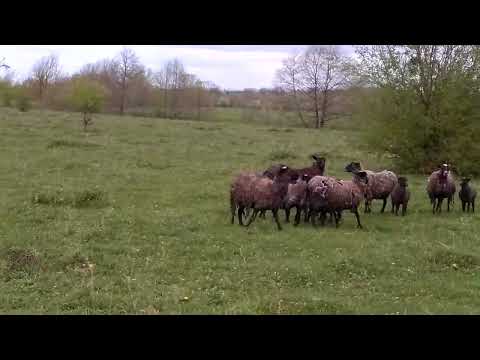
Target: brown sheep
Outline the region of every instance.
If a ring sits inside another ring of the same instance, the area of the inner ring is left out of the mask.
[[[408,180],[404,177],[398,177],[398,183],[395,187],[391,194],[391,202],[392,206],[391,211],[393,215],[394,212],[397,216],[400,205],[402,205],[402,217],[406,214],[408,202],[410,197],[410,192],[407,187],[408,187]]]
[[[286,221],[288,224],[289,220],[290,211],[294,206],[296,209],[296,213],[294,225],[297,226],[300,221],[301,212],[306,210],[306,192],[309,179],[309,174],[304,174],[301,179],[299,179],[293,184],[289,184],[286,197],[285,196],[284,207],[286,215]]]
[[[447,198],[447,212],[451,211],[450,210],[450,205],[454,200],[454,195],[456,191],[455,180],[452,174],[449,170],[448,164],[442,164],[439,170],[433,172],[428,179],[427,186],[427,193],[433,206],[432,210],[434,214],[437,212],[441,212],[441,208],[443,199]]]
[[[358,207],[365,196],[368,182],[367,172],[363,171],[352,171],[353,177],[351,181],[339,180],[329,177],[315,177],[311,179],[308,186],[309,202],[310,209],[314,212],[312,215],[312,222],[315,222],[315,215],[319,210],[324,215],[327,211],[334,216],[336,225],[338,227],[340,218],[339,213],[343,210],[349,210],[356,215],[357,227],[362,228],[358,211]]]
[[[289,178],[287,174],[288,170],[288,166],[282,166],[277,176],[275,176],[273,180],[267,177],[258,178],[254,181],[252,197],[253,201],[252,203],[253,213],[246,226],[248,226],[254,221],[261,210],[271,210],[279,231],[282,230],[278,217],[278,211],[283,205],[284,200],[288,190]]]
[[[238,218],[239,224],[243,226],[243,222],[244,210],[248,209],[252,206],[253,202],[253,186],[255,182],[260,176],[252,172],[243,172],[236,177],[232,183],[230,193],[231,221],[232,224],[234,224],[235,213],[238,208]]]
[[[371,213],[371,204],[374,199],[378,199],[383,200],[383,205],[381,211],[383,213],[387,204],[387,200],[398,181],[397,175],[393,172],[388,170],[384,170],[380,172],[376,172],[363,169],[359,162],[352,162],[346,166],[345,170],[349,172],[362,170],[366,172],[368,177],[368,184],[365,199],[365,204],[364,213]]]
[[[289,168],[288,173],[287,173],[293,183],[295,181],[305,174],[306,174],[311,178],[315,176],[319,176],[323,175],[325,171],[326,159],[317,154],[310,155],[314,161],[311,166],[300,169]],[[264,171],[270,173],[277,176],[279,170],[282,165],[275,165]]]

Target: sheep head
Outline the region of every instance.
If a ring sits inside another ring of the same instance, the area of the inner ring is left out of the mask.
[[[318,154],[312,154],[311,156],[314,161],[314,166],[316,166],[321,169],[322,169],[325,167],[326,159]]]
[[[345,171],[348,172],[354,173],[362,170],[362,166],[361,166],[360,162],[351,162],[345,166]]]
[[[408,181],[406,177],[400,177],[399,176],[398,181],[399,186],[404,187],[408,187]]]

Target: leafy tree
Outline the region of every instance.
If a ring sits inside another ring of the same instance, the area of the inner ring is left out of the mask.
[[[85,132],[88,126],[92,123],[92,115],[101,111],[106,96],[106,92],[104,88],[99,82],[92,80],[79,78],[74,80],[71,98],[71,103],[76,111],[82,112],[82,121]]]

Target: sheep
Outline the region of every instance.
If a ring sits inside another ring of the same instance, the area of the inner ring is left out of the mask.
[[[322,176],[325,170],[326,160],[324,157],[319,156],[319,154],[312,154],[311,156],[314,161],[312,165],[308,167],[300,169],[289,168],[288,173],[287,173],[293,183],[302,176],[306,173],[311,178],[315,176]],[[265,171],[265,173],[268,172],[274,175],[278,174],[279,170],[282,165],[274,165]]]
[[[442,164],[439,170],[433,172],[428,179],[427,186],[427,193],[433,206],[433,213],[441,212],[441,206],[444,198],[447,198],[447,212],[451,211],[450,210],[450,203],[453,203],[456,190],[454,177],[449,170],[448,164]]]
[[[384,170],[380,172],[376,172],[362,169],[360,162],[351,162],[346,168],[348,172],[364,170],[367,173],[368,179],[368,184],[365,199],[365,204],[364,213],[371,213],[371,204],[374,199],[379,199],[383,200],[383,205],[381,211],[382,214],[385,209],[389,195],[390,195],[398,181],[397,175],[393,172],[388,170]]]
[[[288,184],[287,194],[285,198],[283,207],[285,211],[286,217],[286,222],[289,223],[289,217],[291,208],[296,207],[296,213],[294,225],[296,227],[299,223],[302,210],[306,212],[306,193],[308,182],[310,178],[308,174],[304,174],[301,179],[299,179],[293,184]]]
[[[400,205],[402,205],[402,217],[406,214],[408,202],[410,197],[410,192],[407,188],[408,186],[408,182],[407,178],[403,177],[398,177],[398,183],[393,190],[391,194],[391,203],[392,207],[391,209],[392,215],[394,212],[397,216]]]
[[[324,221],[324,216],[327,211],[335,217],[336,228],[338,227],[340,218],[339,214],[343,210],[349,210],[355,214],[358,228],[362,228],[358,211],[358,206],[365,197],[368,181],[368,177],[365,171],[352,170],[353,177],[351,181],[339,180],[329,177],[315,177],[311,179],[308,185],[309,203],[309,207],[313,212],[312,217],[312,221],[315,225],[315,216],[318,211],[322,212],[322,218]]]
[[[326,203],[325,200],[325,194],[327,190],[328,185],[340,181],[334,177],[324,176],[314,176],[309,182],[307,188],[307,205],[308,211],[305,217],[305,222],[307,222],[311,219],[313,225],[316,226],[316,217],[319,212],[322,216],[322,226],[324,223],[324,216]],[[330,211],[331,220],[334,217]]]
[[[256,180],[261,177],[258,174],[250,172],[243,172],[238,175],[231,184],[230,195],[231,223],[234,224],[235,213],[238,208],[238,218],[239,224],[243,226],[242,216],[248,216],[248,212],[253,202],[253,185]],[[244,210],[248,211],[247,212],[245,215]]]
[[[288,167],[284,165],[280,169],[278,173],[273,180],[267,177],[257,178],[254,182],[252,189],[252,201],[251,206],[253,209],[253,213],[246,225],[248,227],[255,219],[261,210],[271,210],[279,231],[282,230],[278,217],[278,211],[282,206],[288,190],[289,178],[287,173],[288,171]]]
[[[459,197],[462,203],[462,211],[465,212],[466,205],[467,207],[467,212],[471,211],[470,210],[470,203],[472,207],[472,212],[474,212],[475,205],[476,191],[476,190],[472,188],[469,184],[469,183],[471,179],[463,177],[460,186],[461,186],[461,190],[459,192]]]

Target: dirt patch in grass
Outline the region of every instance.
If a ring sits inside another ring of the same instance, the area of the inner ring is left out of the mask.
[[[4,263],[4,274],[7,281],[13,278],[19,278],[26,276],[30,276],[35,274],[42,270],[42,264],[40,254],[34,249],[15,247],[11,247],[1,250],[0,255]]]
[[[69,148],[95,148],[103,146],[95,143],[83,142],[64,140],[53,140],[47,145],[47,149],[66,147]]]
[[[450,250],[438,250],[432,255],[427,257],[426,260],[427,268],[431,271],[457,270],[466,272],[470,272],[476,270],[480,267],[480,258],[476,256],[468,254],[464,254],[460,253]]]
[[[37,205],[58,206],[70,206],[76,208],[99,208],[106,207],[108,204],[107,194],[103,191],[98,189],[89,189],[68,194],[61,191],[53,192],[42,192],[34,194],[31,199],[32,203]]]

